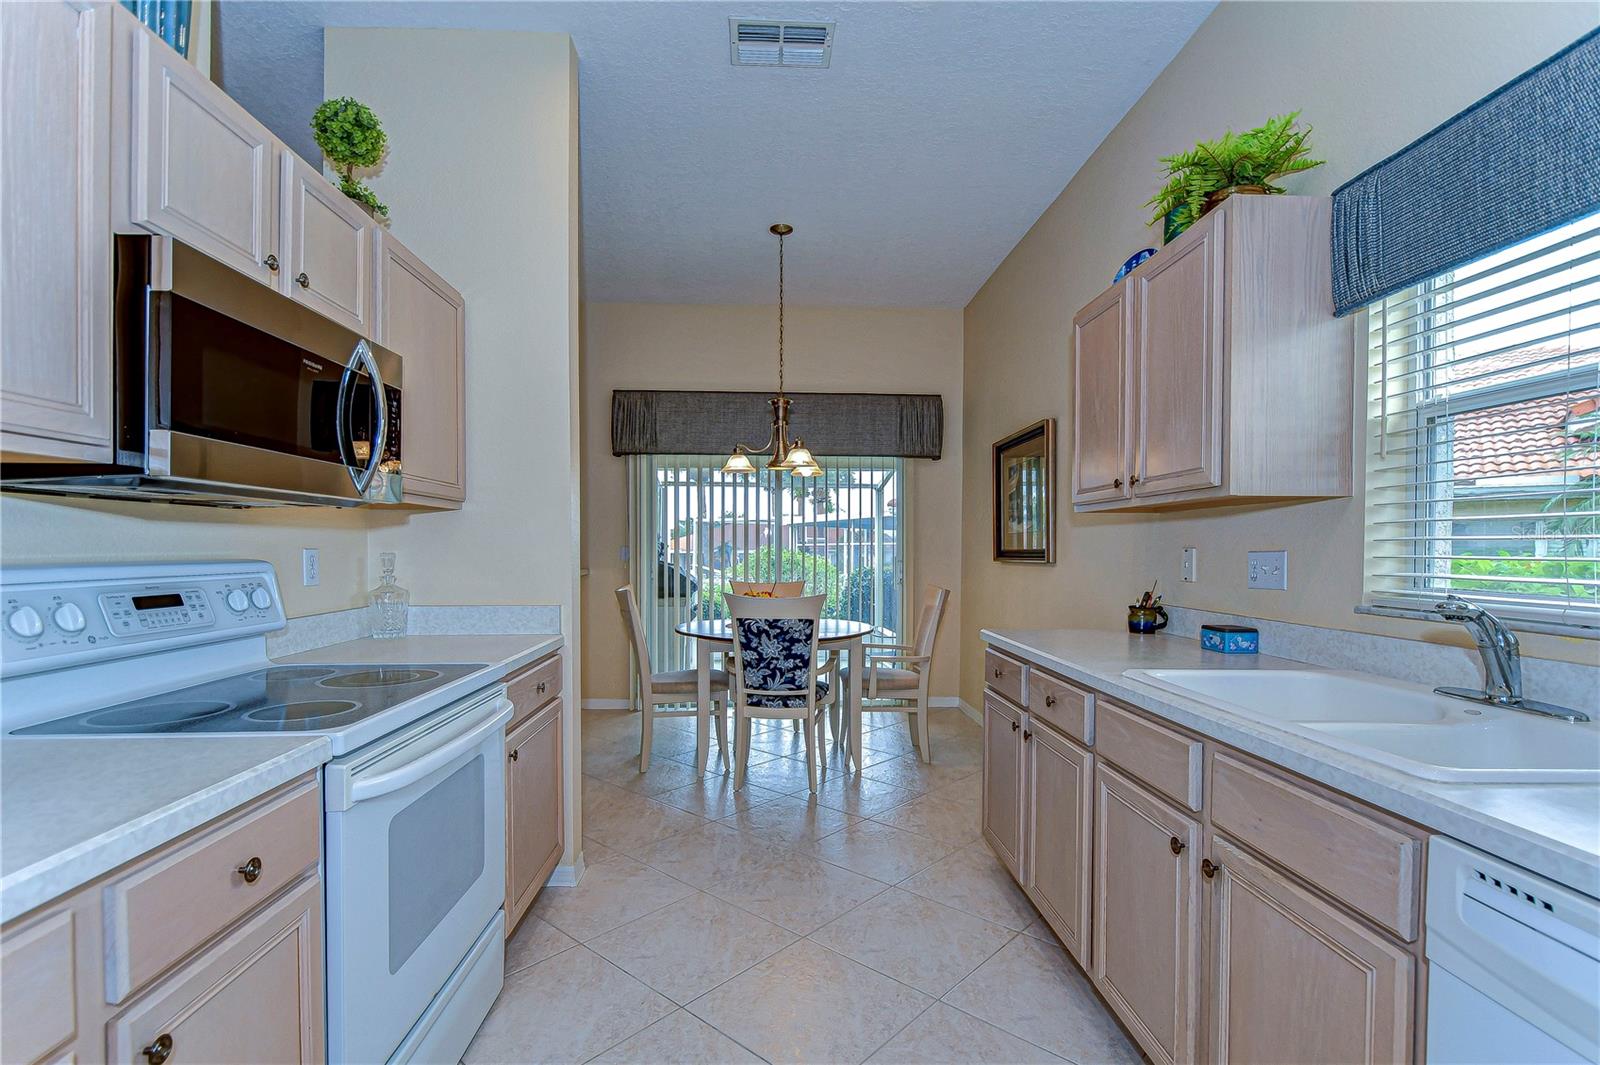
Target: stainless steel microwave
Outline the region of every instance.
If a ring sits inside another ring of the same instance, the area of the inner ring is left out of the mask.
[[[182,244],[119,236],[116,246],[113,323],[115,463],[108,465],[6,463],[0,481],[6,490],[149,499],[225,506],[302,505],[350,506],[401,501],[401,357]]]

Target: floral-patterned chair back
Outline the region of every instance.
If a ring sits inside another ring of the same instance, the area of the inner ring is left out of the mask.
[[[779,598],[730,595],[724,596],[733,625],[736,648],[734,659],[734,681],[740,697],[752,707],[799,708],[808,706],[809,686],[815,684],[817,700],[826,699],[826,684],[814,681],[820,616],[825,595]]]

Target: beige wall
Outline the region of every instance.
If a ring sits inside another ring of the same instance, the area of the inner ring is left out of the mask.
[[[591,303],[586,304],[582,383],[584,528],[584,690],[592,699],[624,699],[629,691],[627,643],[612,593],[630,579],[620,553],[628,540],[626,460],[610,455],[610,393],[617,388],[771,390],[776,384],[776,308],[772,306],[699,306]],[[918,589],[933,582],[953,590],[936,650],[933,696],[957,695],[957,621],[960,604],[962,387],[962,315],[958,309],[801,308],[787,309],[785,343],[788,386],[795,391],[936,392],[943,396],[946,416],[944,458],[911,461],[913,581]]]
[[[1299,108],[1313,128],[1314,155],[1330,162],[1287,183],[1295,193],[1324,194],[1595,26],[1595,4],[1269,2],[1221,4],[981,289],[965,310],[965,500],[986,500],[989,445],[1008,431],[1050,415],[1071,427],[1070,322],[1075,311],[1104,289],[1126,255],[1160,240],[1145,228],[1147,199],[1158,185],[1157,158],[1229,129],[1248,128],[1271,115]],[[1130,598],[1158,577],[1169,603],[1316,625],[1439,641],[1466,642],[1456,629],[1355,615],[1362,589],[1363,513],[1357,460],[1357,496],[1347,500],[1155,516],[1077,515],[1062,501],[1056,566],[999,565],[991,560],[988,506],[968,506],[963,534],[963,695],[976,706],[981,686],[979,628],[987,626],[1121,625]],[[1245,552],[1252,548],[1288,548],[1291,586],[1287,592],[1245,591]],[[1532,655],[1587,662],[1597,658],[1594,642],[1528,636],[1523,649]],[[1180,584],[1178,570],[1182,546],[1199,549],[1199,583]],[[1062,489],[1070,482],[1071,433],[1061,433]]]
[[[391,146],[383,170],[370,184],[391,209],[392,232],[462,292],[467,304],[467,500],[458,512],[374,516],[370,552],[395,551],[404,580],[420,603],[560,604],[570,663],[578,661],[578,402],[579,226],[576,56],[565,34],[385,29],[329,29],[325,36],[325,86],[329,95],[350,94],[371,105],[384,122]],[[578,670],[568,668],[564,691],[568,709],[568,856],[571,863],[578,843],[577,736]]]

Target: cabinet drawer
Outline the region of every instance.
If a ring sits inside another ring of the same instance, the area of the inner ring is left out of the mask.
[[[1213,824],[1331,896],[1409,941],[1416,939],[1422,839],[1376,817],[1317,791],[1219,752],[1211,758],[1211,814]]]
[[[1027,687],[1028,708],[1033,715],[1086,745],[1092,745],[1094,741],[1093,713],[1094,693],[1035,669],[1030,670]]]
[[[1023,703],[1024,672],[1026,667],[1022,662],[991,649],[985,653],[985,681],[988,687],[1020,707]]]
[[[0,945],[0,1052],[0,1060],[7,1062],[35,1062],[53,1049],[59,1047],[76,1033],[74,912],[70,909],[50,914],[18,930],[8,930]]]
[[[508,731],[516,728],[534,712],[560,695],[562,686],[562,659],[559,653],[527,667],[507,681],[507,695],[514,706],[513,718],[507,727]]]
[[[270,1062],[280,1065],[323,1060],[322,884],[314,874],[158,985],[108,1023],[109,1061],[143,1065],[154,1059],[145,1048],[164,1047],[172,1062]]]
[[[319,863],[322,798],[315,780],[308,780],[285,793],[269,799],[147,863],[104,888],[107,934],[106,1000],[116,1003]],[[242,870],[258,859],[253,881]]]
[[[1202,747],[1200,742],[1101,697],[1095,708],[1095,746],[1099,754],[1169,797],[1197,811],[1201,809],[1202,767]]]

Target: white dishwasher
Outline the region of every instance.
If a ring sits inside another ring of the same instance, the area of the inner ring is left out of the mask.
[[[1426,912],[1428,973],[1427,1060],[1442,1065],[1547,1065],[1594,1062],[1600,1057],[1600,901],[1537,877],[1523,869],[1442,837],[1434,837],[1429,844]]]

